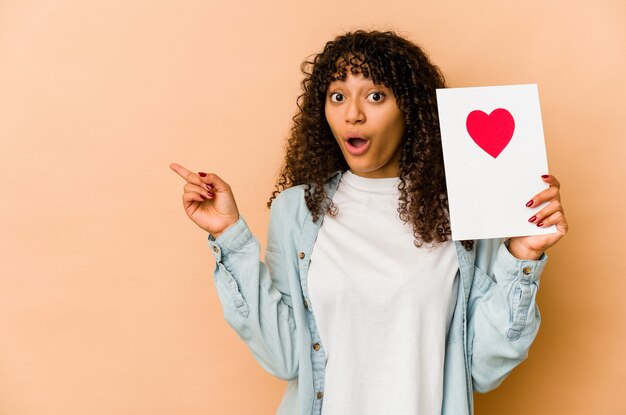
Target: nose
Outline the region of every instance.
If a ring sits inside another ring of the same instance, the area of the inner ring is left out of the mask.
[[[354,99],[349,101],[345,108],[346,108],[346,113],[345,115],[346,123],[351,124],[363,123],[365,120],[365,115],[361,106],[361,104],[358,99]]]

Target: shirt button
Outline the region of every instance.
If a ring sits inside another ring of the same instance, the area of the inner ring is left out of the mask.
[[[525,275],[529,275],[531,272],[531,268],[529,267],[524,267],[522,270],[523,274]]]
[[[298,256],[299,258],[300,259],[304,259],[305,257],[305,256],[304,252],[299,252]]]
[[[313,346],[314,350],[317,351],[320,349],[320,345],[319,343],[315,343]]]
[[[219,251],[218,247],[214,245],[213,248],[213,250],[215,253],[219,253]]]
[[[318,393],[317,391],[317,399],[322,399],[323,395],[323,392],[319,391]]]

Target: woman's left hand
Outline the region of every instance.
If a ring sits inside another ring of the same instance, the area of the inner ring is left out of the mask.
[[[560,183],[553,175],[546,175],[546,177],[542,176],[542,180],[551,186],[536,195],[528,202],[527,207],[537,206],[545,202],[549,203],[527,220],[539,227],[546,227],[552,225],[556,225],[557,232],[548,234],[516,237],[512,237],[509,242],[509,252],[518,259],[530,259],[534,260],[539,259],[545,250],[552,246],[564,236],[568,229],[568,226],[560,198]]]

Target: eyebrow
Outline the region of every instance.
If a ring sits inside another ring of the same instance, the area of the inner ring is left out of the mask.
[[[367,79],[372,82],[368,85],[365,85],[361,88],[359,89],[373,88],[371,87],[376,88],[383,89],[388,91],[392,91],[393,90],[389,87],[388,87],[382,83],[378,84],[373,83],[374,82],[370,80],[372,79]],[[344,84],[347,82],[339,80],[334,80],[336,81],[331,81],[328,85],[327,90],[331,89],[333,85],[340,84]]]

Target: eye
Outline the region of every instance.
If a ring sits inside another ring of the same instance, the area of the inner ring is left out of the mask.
[[[343,95],[343,94],[336,92],[330,94],[330,100],[333,102],[343,102],[345,98]]]
[[[374,91],[367,96],[368,100],[374,102],[380,102],[384,100],[385,95],[383,92],[379,91]]]

